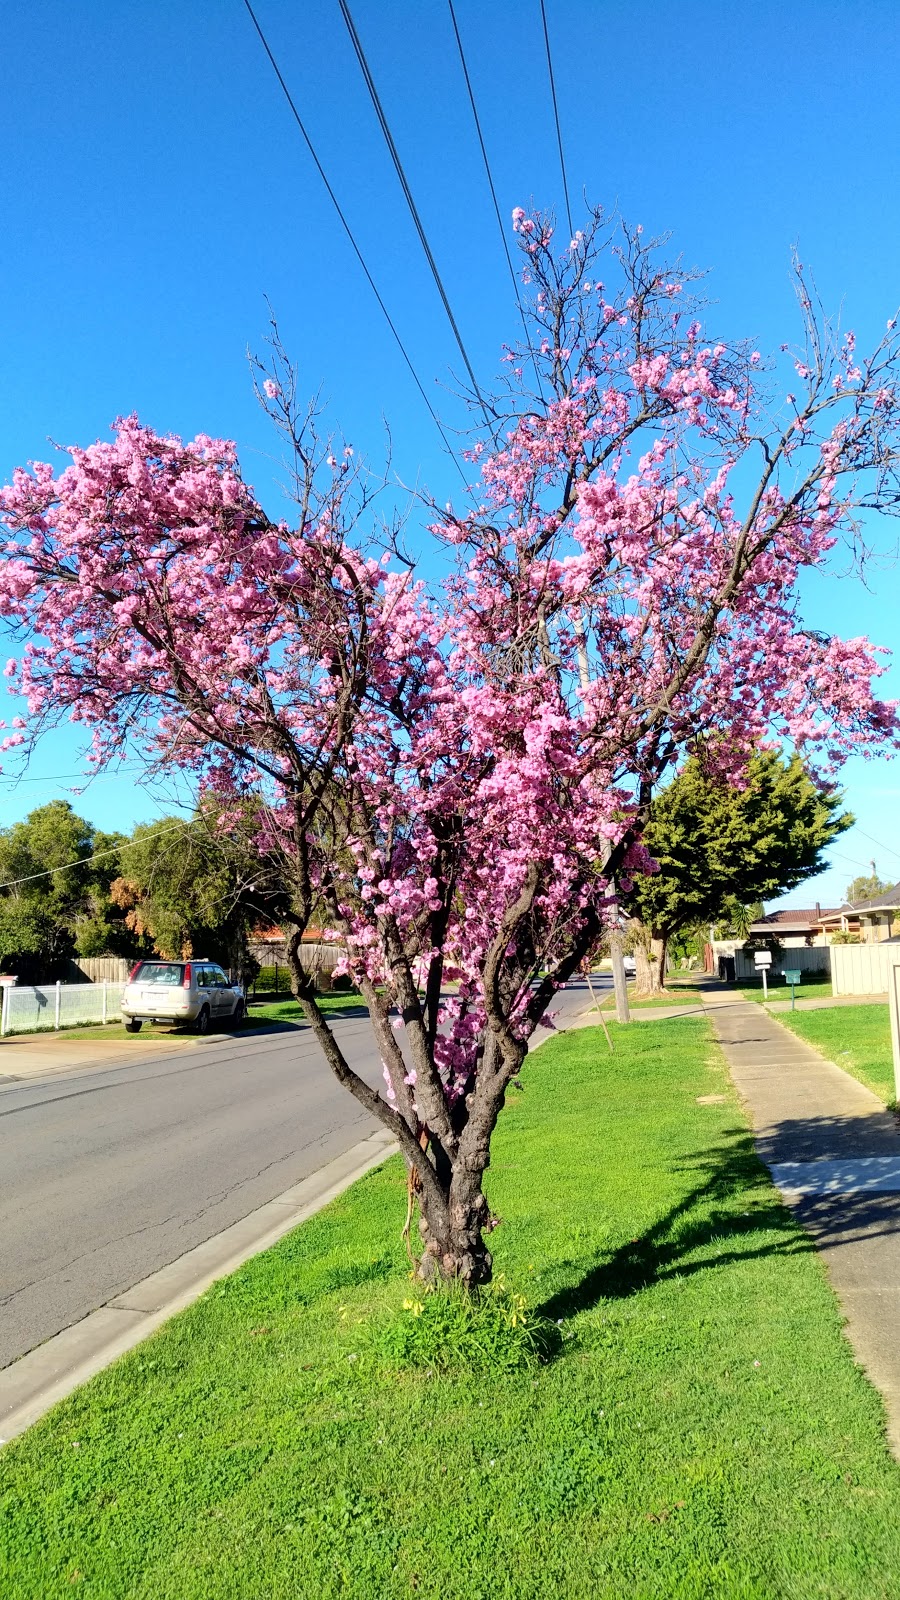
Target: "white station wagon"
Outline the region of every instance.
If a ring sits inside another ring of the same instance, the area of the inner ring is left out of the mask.
[[[145,1021],[191,1022],[198,1033],[204,1034],[226,1022],[237,1027],[244,1018],[246,1006],[244,990],[239,984],[233,984],[220,966],[207,960],[192,960],[186,961],[144,960],[135,966],[123,991],[121,1006],[127,1031],[137,1033]]]

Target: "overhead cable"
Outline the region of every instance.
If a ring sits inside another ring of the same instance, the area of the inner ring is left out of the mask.
[[[95,852],[87,856],[59,866],[13,880],[0,883],[0,891],[12,888],[84,866],[98,859],[118,854],[122,851],[156,838],[164,834],[189,828],[202,819],[194,819],[173,824],[119,845]]]
[[[464,484],[468,488],[466,476],[454,452],[452,444],[431,403],[393,319],[381,295],[344,212],[331,185],[266,37],[249,0],[244,0],[245,7],[251,19],[303,139],[358,261],[406,365],[447,450],[451,456]]]
[[[830,856],[836,856],[840,859],[850,864],[860,867],[870,866],[871,862],[863,862],[855,858],[851,858],[844,853],[833,849],[829,846],[825,846]]]
[[[470,76],[455,12],[453,0],[448,0],[449,11],[460,59],[492,201],[521,320],[527,348],[531,352],[539,392],[543,401],[539,370],[533,349],[521,296],[519,280],[515,271],[507,237],[507,230],[503,221]]]
[[[867,833],[856,825],[855,831],[859,833],[877,846],[880,850],[885,850],[894,855],[900,856],[900,852],[893,847],[888,846]]]
[[[546,51],[549,78],[556,130],[563,187],[570,237],[574,237],[574,232],[567,180],[560,121],[545,5],[544,0],[540,0],[540,6]]]
[[[484,413],[486,422],[490,425],[489,408],[482,394],[464,343],[411,190],[360,39],[346,0],[338,1],[365,82],[406,201],[474,392]]]

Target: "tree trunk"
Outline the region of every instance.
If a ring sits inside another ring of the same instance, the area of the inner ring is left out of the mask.
[[[631,925],[636,934],[634,950],[636,967],[635,995],[652,997],[663,994],[666,966],[667,937],[650,929],[635,919]]]
[[[449,1206],[449,1226],[443,1229],[440,1218],[436,1229],[432,1222],[432,1208],[427,1193],[419,1194],[420,1212],[419,1231],[425,1250],[419,1268],[419,1276],[428,1281],[438,1276],[447,1279],[455,1279],[471,1288],[491,1281],[493,1257],[484,1240],[483,1233],[491,1224],[487,1200],[481,1188],[483,1173],[461,1173],[456,1171],[451,1184]]]

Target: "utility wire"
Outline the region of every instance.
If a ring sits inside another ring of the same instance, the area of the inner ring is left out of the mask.
[[[880,849],[897,856],[900,857],[900,852],[893,848],[884,844],[867,833],[863,830],[857,827],[855,831],[859,832],[863,836],[876,845]]]
[[[140,839],[124,842],[120,845],[99,851],[87,856],[51,869],[22,877],[18,879],[0,883],[0,890],[9,889],[27,883],[35,881],[86,865],[91,862],[112,855],[117,855],[122,851],[168,833],[193,826],[200,818],[173,824],[152,833],[142,835]]]
[[[21,783],[77,782],[86,785],[102,780],[106,781],[129,776],[135,771],[144,771],[143,767],[137,764],[132,768],[121,768],[113,772],[56,774],[27,776],[19,774],[0,777],[0,784],[16,786]]]
[[[515,271],[507,237],[507,230],[504,226],[475,98],[454,7],[453,0],[448,0],[449,10],[471,108],[502,244],[512,282],[527,347],[531,352],[538,389],[542,402],[544,401],[536,355],[533,349],[521,296],[519,281]]]
[[[404,343],[381,295],[348,221],[326,174],[266,37],[249,0],[244,0],[245,7],[251,19],[296,123],[358,261],[407,367],[446,448],[454,462],[465,487],[469,488],[466,476],[454,452],[453,447],[429,399]]]
[[[848,857],[844,853],[832,849],[826,845],[829,855],[836,856],[840,859],[850,864],[860,867],[865,867],[872,864],[869,862],[862,862],[855,858]]]
[[[567,218],[571,237],[575,236],[574,231],[569,197],[560,121],[546,12],[544,0],[540,0],[540,6],[546,51],[549,78],[555,122]]]
[[[356,54],[358,62],[390,154],[405,198],[473,389],[489,427],[490,423],[489,409],[480,389],[414,199],[357,31],[346,0],[339,0],[340,8]]]

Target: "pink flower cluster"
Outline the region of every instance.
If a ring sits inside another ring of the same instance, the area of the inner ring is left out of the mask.
[[[655,783],[692,749],[737,781],[749,753],[764,739],[784,739],[833,766],[851,751],[895,748],[898,712],[873,690],[883,662],[869,641],[827,639],[803,629],[795,600],[800,570],[821,563],[854,513],[846,467],[872,417],[895,416],[896,378],[880,369],[870,411],[855,393],[850,417],[805,417],[776,444],[783,471],[764,472],[757,495],[739,505],[733,483],[753,444],[753,358],[700,338],[700,327],[672,307],[680,286],[663,272],[646,292],[594,297],[567,337],[541,354],[552,399],[542,408],[526,405],[498,447],[475,446],[481,496],[470,508],[442,512],[432,530],[456,552],[456,568],[439,596],[348,537],[348,474],[326,457],[301,528],[270,521],[240,474],[234,444],[201,436],[187,443],[120,418],[111,441],[75,450],[61,474],[38,462],[0,492],[0,614],[24,631],[24,649],[5,669],[36,727],[63,714],[88,729],[92,762],[102,763],[139,738],[149,758],[182,767],[226,798],[255,793],[264,801],[262,850],[282,852],[286,880],[345,941],[345,970],[398,998],[402,979],[445,987],[432,1044],[434,1075],[446,1106],[457,1106],[482,1071],[492,1012],[500,1003],[513,1037],[526,1038],[536,1021],[527,1009],[537,971],[564,967],[582,928],[603,925],[619,883],[653,867],[639,839],[642,808]],[[513,221],[538,274],[553,230],[518,210]],[[574,294],[593,265],[581,237],[566,254]],[[839,361],[843,384],[858,384],[856,355],[848,339]],[[419,1103],[429,1091],[420,1068],[404,1081]]]

